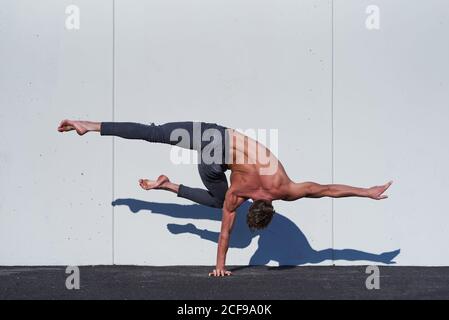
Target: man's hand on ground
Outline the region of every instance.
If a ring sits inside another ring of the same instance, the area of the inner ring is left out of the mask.
[[[383,194],[391,185],[393,182],[391,181],[381,186],[377,186],[369,188],[368,191],[368,197],[372,199],[379,200],[385,199],[388,198],[388,195]]]
[[[209,276],[216,277],[221,277],[233,275],[232,274],[231,272],[226,270],[223,266],[223,268],[215,267],[217,268],[212,271],[214,272],[209,273]]]

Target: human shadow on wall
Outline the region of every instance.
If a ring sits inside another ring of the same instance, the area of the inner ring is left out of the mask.
[[[249,265],[264,265],[271,261],[276,261],[281,266],[290,266],[311,263],[319,263],[326,260],[367,261],[389,264],[394,264],[393,259],[400,253],[400,249],[394,251],[377,254],[351,249],[331,249],[317,250],[313,249],[304,234],[295,223],[280,213],[276,212],[269,226],[263,230],[251,232],[246,223],[246,214],[251,203],[247,201],[237,209],[236,219],[229,243],[229,248],[245,248],[249,246],[253,237],[260,236],[258,242],[258,248],[249,261]],[[202,219],[221,221],[221,210],[207,207],[196,204],[188,205],[148,202],[135,199],[118,199],[111,203],[115,206],[122,205],[128,206],[132,212],[137,213],[143,210],[155,214],[161,214],[175,218]],[[218,243],[219,232],[199,229],[193,223],[183,224],[169,223],[166,228],[173,234],[191,233],[203,239]]]

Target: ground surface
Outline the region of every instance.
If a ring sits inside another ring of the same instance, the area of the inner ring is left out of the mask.
[[[0,299],[449,299],[449,267],[380,267],[380,290],[367,290],[365,284],[367,276],[364,266],[348,267],[305,266],[301,267],[230,267],[234,272],[234,276],[223,278],[211,278],[206,275],[212,268],[204,266],[150,267],[126,266],[80,266],[80,290],[68,290],[65,285],[66,279],[65,267],[0,267]]]

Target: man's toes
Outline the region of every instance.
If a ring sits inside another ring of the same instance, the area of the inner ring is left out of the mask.
[[[144,189],[148,190],[149,188],[148,180],[146,179],[140,179],[139,182],[140,186]]]

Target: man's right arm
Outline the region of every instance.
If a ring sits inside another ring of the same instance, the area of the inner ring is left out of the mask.
[[[210,276],[220,276],[231,275],[231,272],[227,271],[225,266],[226,264],[226,257],[229,245],[230,236],[233,226],[235,219],[236,209],[247,199],[233,195],[231,191],[228,189],[223,207],[222,220],[221,229],[218,241],[217,253],[216,266],[213,272],[209,273]]]

